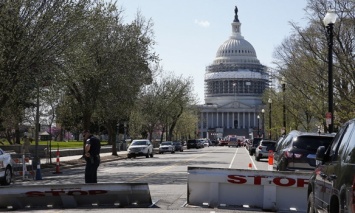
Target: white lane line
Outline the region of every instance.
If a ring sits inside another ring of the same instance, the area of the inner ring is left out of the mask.
[[[231,168],[235,158],[236,158],[236,154],[238,153],[238,149],[240,148],[237,148],[235,153],[229,166],[229,168]]]
[[[248,154],[253,166],[255,169],[256,170],[258,170],[255,163],[254,162],[251,155],[250,156],[248,152],[247,154]],[[244,150],[249,151],[247,149]],[[255,156],[255,153],[254,154]]]

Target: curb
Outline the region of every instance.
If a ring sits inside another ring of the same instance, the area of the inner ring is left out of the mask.
[[[72,165],[64,165],[60,166],[60,171],[66,170],[64,169],[69,169],[77,167],[84,166],[86,165],[86,163],[83,159],[82,162],[77,163]],[[41,173],[44,174],[49,175],[47,174],[53,175],[57,175],[54,173],[56,165],[54,164],[44,164],[47,165],[51,165],[54,167],[52,168],[45,168],[41,169]],[[127,156],[125,155],[117,155],[117,157],[116,158],[108,159],[101,160],[101,163],[108,162],[110,162],[120,160],[127,159]],[[61,173],[62,174],[64,172],[61,172]],[[78,159],[80,159],[79,157]]]

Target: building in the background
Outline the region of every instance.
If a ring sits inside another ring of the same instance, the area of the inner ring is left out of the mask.
[[[261,128],[261,109],[263,108],[262,95],[269,83],[269,75],[267,71],[267,67],[261,64],[258,59],[254,47],[241,35],[241,24],[238,18],[238,10],[235,6],[235,16],[232,25],[232,34],[229,39],[222,44],[219,48],[212,64],[206,67],[205,80],[205,104],[199,106],[199,112],[198,137],[209,138],[223,137],[227,135],[240,135],[248,138],[256,136],[257,127]]]

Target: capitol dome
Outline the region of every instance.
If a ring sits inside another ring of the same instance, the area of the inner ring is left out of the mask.
[[[235,19],[231,24],[232,30],[232,34],[218,49],[212,64],[206,67],[205,82],[205,102],[208,104],[214,104],[223,105],[232,101],[231,96],[238,96],[238,100],[246,104],[255,105],[261,105],[261,96],[267,86],[268,80],[267,68],[261,64],[257,57],[256,52],[252,44],[245,40],[241,33],[241,23],[240,23],[236,11]]]
[[[257,58],[255,50],[253,46],[241,36],[237,37],[238,36],[231,36],[231,38],[223,43],[219,48],[217,52],[216,57],[214,61],[214,64],[225,63],[254,63],[258,64],[260,63],[258,59]]]
[[[231,24],[232,29],[232,33],[227,40],[222,43],[217,50],[216,56],[210,65],[206,66],[204,79],[205,103],[199,107],[199,128],[200,137],[207,138],[223,137],[227,135],[239,135],[247,138],[251,135],[256,137],[260,137],[257,127],[259,123],[259,117],[261,110],[264,106],[262,100],[262,96],[269,84],[269,75],[266,66],[262,65],[258,59],[256,52],[252,44],[245,40],[241,33],[241,24],[238,18],[238,8],[235,6],[235,15],[234,20]]]

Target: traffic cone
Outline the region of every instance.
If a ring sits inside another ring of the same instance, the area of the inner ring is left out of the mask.
[[[57,152],[56,156],[57,154],[56,163],[56,171],[52,173],[55,174],[61,174],[60,169],[60,155],[59,148],[58,146]]]
[[[273,169],[273,152],[274,151],[270,150],[268,156],[268,170],[272,171]]]
[[[36,172],[36,180],[42,180],[41,171],[40,166],[40,162],[38,162]]]
[[[248,166],[249,169],[252,169],[252,163],[249,163]]]

